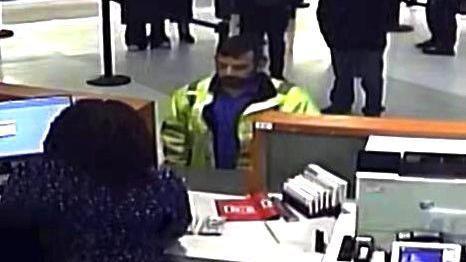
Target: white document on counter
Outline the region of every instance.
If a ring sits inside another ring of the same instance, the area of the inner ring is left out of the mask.
[[[287,261],[300,262],[321,261],[324,254],[308,252],[303,252],[296,248],[285,245],[277,245],[271,246],[258,242],[252,245],[249,241],[231,241],[224,239],[211,237],[201,241],[195,238],[182,238],[179,245],[176,245],[170,248],[167,253],[173,255],[183,254],[181,257],[206,259],[216,261],[258,262],[280,262]]]
[[[370,151],[397,152],[403,153],[408,152],[444,153],[449,154],[466,154],[466,139],[450,139],[428,138],[397,137],[395,136],[370,136],[366,145],[365,150]]]
[[[297,262],[303,261],[320,261],[324,255],[312,252],[304,252],[302,246],[293,244],[292,235],[285,235],[280,228],[280,223],[287,223],[282,218],[269,225],[276,236],[277,232],[283,239],[283,244],[277,242],[266,227],[263,221],[231,222],[226,222],[222,235],[216,236],[186,235],[179,239],[178,243],[167,249],[166,253],[174,256],[183,257],[207,259],[225,261],[263,262],[264,261],[289,261],[290,258]],[[239,196],[198,192],[189,192],[191,198],[195,195],[194,199],[202,199],[202,202],[212,201],[216,199],[227,199],[242,198],[245,196]],[[300,222],[289,222],[288,224],[295,224],[293,232],[303,232],[311,229],[310,225],[301,221],[305,221],[300,217]],[[299,243],[305,236],[301,233],[295,242]],[[309,234],[309,244],[313,236]]]

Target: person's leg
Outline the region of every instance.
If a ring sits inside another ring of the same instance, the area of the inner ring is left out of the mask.
[[[352,59],[352,51],[343,51],[332,49],[331,51],[332,65],[334,73],[335,78],[333,83],[333,87],[330,93],[330,97],[331,105],[328,107],[322,110],[322,113],[327,114],[347,114],[351,112],[352,105],[354,100],[354,67]]]
[[[151,49],[160,48],[170,48],[170,42],[167,35],[166,36],[165,29],[164,18],[157,18],[159,19],[154,19],[151,24],[151,32],[150,39]]]
[[[291,11],[290,20],[289,18],[288,26],[286,31],[287,45],[287,51],[291,54],[293,53],[294,41],[295,37],[296,25],[296,21],[297,9],[295,8],[294,7]]]
[[[445,6],[444,11],[442,17],[443,32],[442,39],[443,48],[453,50],[455,46],[457,38],[457,24],[456,15],[459,9],[459,4],[458,0],[445,0]]]
[[[281,10],[271,10],[267,16],[266,24],[265,25],[264,30],[267,35],[268,41],[268,45],[270,61],[270,65],[269,68],[271,76],[278,79],[283,79],[284,70],[285,64],[285,52],[286,48],[285,37],[286,30],[288,26],[289,18],[290,17],[288,12]]]
[[[423,48],[423,53],[431,55],[441,55],[454,56],[454,50],[453,48],[456,41],[456,16],[457,6],[456,8],[452,6],[452,0],[428,0],[432,2],[431,4],[431,15],[433,35],[435,36],[435,45]],[[451,33],[454,29],[455,33]]]
[[[195,43],[195,39],[192,35],[190,31],[190,21],[193,17],[193,1],[191,0],[185,0],[184,13],[179,19],[178,22],[178,29],[180,41],[186,43],[191,44]]]
[[[360,75],[362,79],[362,87],[365,93],[366,98],[365,105],[363,109],[364,115],[369,116],[379,116],[386,109],[382,106],[383,98],[383,88],[384,84],[383,73],[384,62],[383,60],[384,50],[364,50],[357,53],[358,59],[359,66],[358,66]]]
[[[285,65],[285,50],[286,46],[285,41],[285,30],[273,30],[267,32],[267,37],[268,37],[270,64],[269,68],[271,76],[278,79],[282,79],[284,78],[283,74]]]
[[[416,44],[417,49],[418,48],[424,48],[426,47],[435,45],[436,39],[436,35],[435,35],[437,31],[435,28],[435,21],[433,20],[433,16],[435,16],[435,11],[432,6],[434,0],[428,0],[427,3],[425,10],[427,24],[429,30],[431,34],[431,38],[423,42]]]
[[[180,41],[186,43],[192,44],[195,43],[195,38],[191,35],[189,22],[187,20],[183,19],[178,22],[178,30]]]
[[[427,0],[427,5],[425,9],[427,24],[428,28],[431,33],[431,37],[430,40],[434,42],[435,42],[436,37],[435,32],[436,34],[435,26],[435,22],[433,19],[433,14],[435,17],[435,10],[434,12],[433,7],[436,7],[431,5],[435,5],[435,1],[437,0]]]
[[[249,35],[255,38],[256,41],[261,44],[265,45],[264,37],[265,31],[265,29],[264,20],[258,21],[255,17],[247,15],[243,15],[241,16],[240,17],[240,33]]]
[[[127,24],[125,32],[125,42],[128,47],[129,50],[132,51],[143,50],[147,48],[147,38],[145,24],[144,22],[136,21],[128,21]]]
[[[167,34],[165,24],[165,18],[161,18],[159,25],[160,38],[161,38],[163,42],[170,42],[170,39]]]

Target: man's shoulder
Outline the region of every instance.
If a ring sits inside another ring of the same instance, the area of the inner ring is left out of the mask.
[[[203,91],[203,90],[207,91],[209,88],[214,76],[210,75],[212,76],[202,77],[197,79],[193,81],[179,89],[178,88],[178,92],[188,92]]]
[[[272,82],[276,89],[279,94],[281,94],[285,95],[293,89],[293,91],[295,90],[299,90],[303,89],[293,82],[286,79],[282,79],[270,78],[271,83]]]

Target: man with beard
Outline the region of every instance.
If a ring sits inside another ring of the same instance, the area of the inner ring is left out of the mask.
[[[249,118],[252,114],[268,110],[276,110],[284,112],[318,115],[319,111],[303,90],[290,83],[274,79],[261,72],[263,57],[260,44],[253,37],[243,36],[236,36],[225,41],[219,49],[215,57],[216,65],[216,72],[213,76],[196,81],[176,91],[172,98],[171,116],[165,120],[162,126],[162,137],[165,157],[167,164],[195,167],[213,167],[225,169],[245,168],[249,166],[248,149],[252,136],[252,124]]]

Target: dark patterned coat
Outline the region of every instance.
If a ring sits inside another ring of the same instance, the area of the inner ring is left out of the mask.
[[[28,218],[44,232],[47,261],[102,261],[139,261],[166,261],[162,258],[164,249],[183,234],[191,220],[186,189],[182,181],[169,173],[154,173],[147,182],[128,188],[116,195],[110,188],[96,184],[90,176],[71,168],[65,167],[53,161],[39,161],[39,163],[29,163],[25,168],[16,168],[8,181],[0,203],[0,207],[16,211],[20,216]]]

